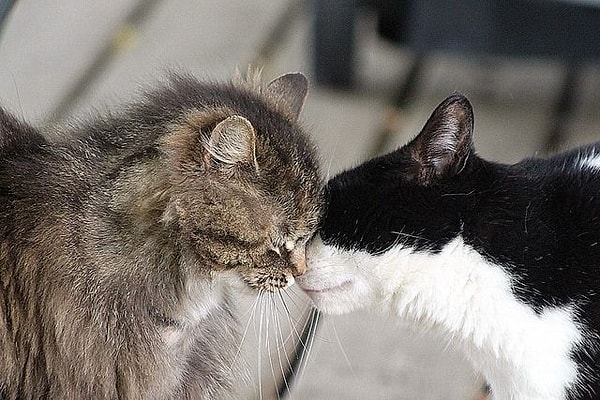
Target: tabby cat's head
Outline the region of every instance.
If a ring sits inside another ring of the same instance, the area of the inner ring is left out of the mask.
[[[210,104],[187,112],[166,137],[165,144],[173,169],[170,173],[173,187],[169,207],[178,224],[182,245],[189,249],[201,266],[205,266],[211,271],[236,270],[248,285],[256,289],[272,291],[289,286],[294,282],[294,277],[306,271],[305,246],[318,224],[322,206],[322,184],[314,148],[296,122],[307,93],[307,80],[302,74],[288,74],[276,79],[266,86],[233,83],[227,85],[206,87],[210,92],[203,101]]]

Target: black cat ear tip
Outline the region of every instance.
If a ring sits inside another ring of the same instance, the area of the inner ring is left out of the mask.
[[[457,91],[455,91],[446,98],[442,103],[443,104],[449,105],[453,104],[457,104],[469,109],[472,110],[472,105],[468,98],[462,93]]]
[[[448,98],[452,98],[463,99],[468,101],[468,98],[462,92],[458,91],[453,91],[448,97]]]
[[[458,120],[467,121],[472,131],[472,128],[474,116],[473,107],[468,98],[463,94],[459,92],[454,92],[440,103],[434,112],[433,115],[449,117]]]

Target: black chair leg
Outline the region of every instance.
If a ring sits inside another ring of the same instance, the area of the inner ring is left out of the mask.
[[[313,57],[315,77],[318,84],[339,88],[350,88],[353,84],[355,44],[354,35],[359,6],[359,0],[313,0],[312,4],[314,52]]]

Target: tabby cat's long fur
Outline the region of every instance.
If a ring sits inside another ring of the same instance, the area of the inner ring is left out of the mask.
[[[287,74],[265,86],[236,83],[201,83],[188,76],[173,76],[170,81],[119,112],[95,118],[60,132],[65,139],[48,141],[45,134],[0,110],[0,399],[119,399],[213,399],[233,397],[235,384],[239,382],[234,358],[240,339],[232,307],[232,281],[240,279],[257,290],[275,291],[289,286],[305,267],[304,245],[315,229],[321,208],[321,183],[313,148],[296,122],[307,92],[307,81],[301,74]]]

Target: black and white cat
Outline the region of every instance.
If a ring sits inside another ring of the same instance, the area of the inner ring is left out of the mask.
[[[328,208],[319,233],[307,250],[308,270],[298,281],[321,311],[339,314],[366,307],[393,315],[415,326],[439,333],[449,344],[458,348],[489,384],[494,400],[519,400],[600,399],[600,143],[545,159],[527,159],[514,165],[505,165],[482,160],[472,150],[473,112],[469,100],[455,93],[438,106],[419,135],[407,145],[389,154],[369,161],[332,179],[328,184]]]

